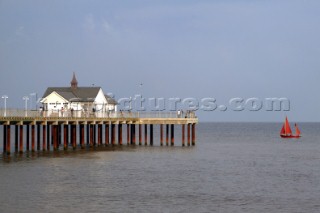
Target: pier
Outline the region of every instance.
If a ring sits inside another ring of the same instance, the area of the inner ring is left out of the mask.
[[[124,145],[125,141],[123,141],[123,127],[126,126],[126,141],[127,145],[154,145],[154,128],[159,128],[160,137],[159,146],[170,146],[175,146],[175,126],[181,126],[181,146],[194,146],[196,142],[196,126],[198,119],[193,112],[184,113],[170,112],[131,112],[127,111],[115,112],[106,112],[62,111],[35,111],[0,109],[0,125],[2,129],[3,142],[0,147],[5,155],[9,155],[13,152],[17,153],[43,151],[50,151],[83,149],[87,147]]]

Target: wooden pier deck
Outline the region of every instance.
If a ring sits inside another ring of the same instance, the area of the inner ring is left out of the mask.
[[[14,152],[37,151],[43,151],[58,150],[63,147],[66,150],[71,143],[73,149],[105,145],[123,145],[123,125],[126,125],[127,145],[134,145],[137,143],[140,145],[154,145],[154,124],[160,127],[160,146],[164,145],[164,137],[166,145],[174,146],[175,140],[174,130],[175,125],[181,125],[181,138],[182,146],[185,146],[185,140],[188,146],[195,145],[196,139],[196,134],[195,127],[198,122],[198,119],[193,112],[184,113],[180,112],[100,112],[66,111],[67,112],[59,111],[36,111],[14,110],[0,110],[0,125],[2,129],[3,142],[1,147],[5,155],[10,155],[11,151],[11,147],[14,143]],[[136,134],[136,126],[138,130],[138,134]]]

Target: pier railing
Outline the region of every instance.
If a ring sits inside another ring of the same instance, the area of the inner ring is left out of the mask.
[[[152,112],[142,112],[120,111],[99,111],[95,112],[89,111],[72,110],[74,111],[68,110],[64,111],[58,110],[60,111],[54,110],[47,111],[37,110],[32,110],[10,109],[0,109],[0,117],[21,117],[36,118],[40,117],[57,118],[196,118],[196,114],[192,111],[174,111],[166,112],[162,111]]]

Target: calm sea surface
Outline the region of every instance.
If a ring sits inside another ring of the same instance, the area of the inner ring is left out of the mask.
[[[181,147],[180,127],[176,127],[176,136],[175,147],[159,147],[159,138],[155,138],[155,146],[126,146],[111,148],[100,148],[95,151],[73,151],[45,154],[14,156],[9,160],[0,155],[0,212],[186,212],[273,212],[289,213],[300,212],[320,212],[320,123],[301,123],[300,128],[304,137],[300,139],[279,139],[279,131],[282,124],[268,123],[202,123],[197,126],[197,143],[195,147]],[[153,135],[158,136],[158,130]]]

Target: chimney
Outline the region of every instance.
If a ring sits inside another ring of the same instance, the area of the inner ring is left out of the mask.
[[[73,77],[71,83],[70,81],[71,85],[71,89],[75,90],[76,88],[77,90],[78,83],[76,79],[75,72],[73,72]]]

